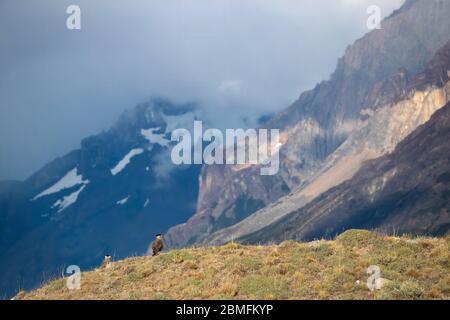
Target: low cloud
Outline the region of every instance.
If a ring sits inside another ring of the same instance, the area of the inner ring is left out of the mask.
[[[286,0],[274,1],[252,0],[165,0],[158,1],[136,0],[123,1],[113,0],[28,1],[4,0],[0,3],[0,71],[0,179],[13,178],[23,179],[53,158],[78,147],[81,138],[108,128],[123,110],[155,96],[164,96],[177,102],[196,101],[204,108],[206,117],[218,128],[237,126],[244,119],[252,118],[287,107],[302,91],[327,78],[347,45],[366,33],[366,7],[371,4],[379,4],[384,17],[400,6],[403,0],[356,1],[344,0]],[[66,7],[75,3],[81,7],[81,30],[67,30],[66,25]]]

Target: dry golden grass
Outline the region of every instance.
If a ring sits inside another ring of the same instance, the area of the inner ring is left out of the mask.
[[[450,238],[416,238],[380,236],[364,230],[349,230],[332,241],[323,240],[306,243],[286,241],[279,245],[263,246],[245,246],[234,243],[219,247],[192,248],[167,252],[155,257],[135,257],[113,263],[109,269],[82,273],[81,289],[72,291],[68,290],[63,279],[54,280],[37,290],[28,293],[20,292],[15,299],[450,299],[450,257],[449,250]],[[382,289],[372,292],[367,287],[367,267],[374,264],[380,267],[384,285]]]

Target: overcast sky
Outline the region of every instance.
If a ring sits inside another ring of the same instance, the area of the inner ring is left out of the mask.
[[[347,45],[366,33],[367,7],[373,4],[380,6],[382,15],[386,16],[399,7],[404,0],[141,0],[73,0],[69,1],[61,0],[0,0],[0,179],[24,179],[50,160],[78,147],[82,138],[108,128],[122,111],[155,96],[162,96],[178,102],[195,101],[200,103],[210,121],[221,127],[238,125],[239,119],[277,111],[290,105],[303,91],[328,78]],[[81,7],[81,30],[67,30],[66,25],[66,9],[72,3]]]

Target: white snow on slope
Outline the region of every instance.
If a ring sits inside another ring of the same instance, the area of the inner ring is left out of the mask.
[[[127,196],[127,197],[120,200],[115,203],[118,205],[122,205],[126,204],[130,196]]]
[[[70,188],[78,184],[83,184],[85,185],[89,183],[89,180],[83,180],[82,175],[77,174],[77,168],[73,168],[75,169],[70,170],[66,175],[53,185],[49,188],[40,193],[31,200],[35,200],[41,197],[56,193],[64,189]]]
[[[126,155],[125,155],[123,159],[119,161],[115,167],[110,170],[112,175],[115,175],[122,171],[130,162],[133,157],[140,154],[144,152],[144,150],[140,148],[135,148],[137,149],[133,149]]]
[[[167,147],[170,145],[171,141],[163,136],[177,129],[182,128],[188,129],[192,128],[195,118],[195,114],[192,112],[188,112],[180,115],[168,115],[162,114],[163,118],[166,123],[166,128],[164,134],[154,133],[160,129],[160,127],[154,128],[145,129],[141,129],[141,133],[149,142],[154,144],[158,144],[163,147]]]
[[[151,143],[156,143],[162,146],[162,147],[166,147],[169,145],[170,141],[165,138],[164,139],[164,134],[158,134],[154,132],[157,131],[161,128],[150,128],[148,129],[141,129],[141,134]]]
[[[82,185],[78,190],[68,195],[57,201],[53,204],[52,208],[58,207],[58,213],[62,211],[68,207],[69,206],[73,204],[77,201],[79,195],[86,186],[87,185]]]

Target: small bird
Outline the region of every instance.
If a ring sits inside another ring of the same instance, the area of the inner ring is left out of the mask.
[[[157,238],[153,241],[151,246],[152,250],[152,256],[155,256],[161,252],[164,246],[162,239],[162,238],[161,234],[157,234],[156,237]]]
[[[104,259],[100,267],[100,269],[106,269],[110,267],[111,261],[111,256],[109,255],[105,255]]]

